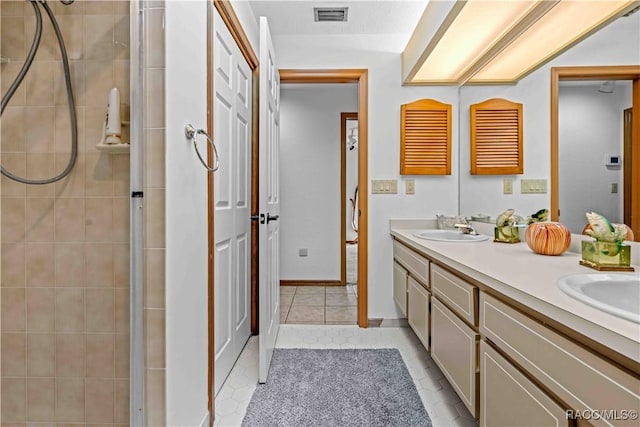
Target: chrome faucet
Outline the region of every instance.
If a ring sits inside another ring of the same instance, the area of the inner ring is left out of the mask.
[[[461,230],[464,234],[474,235],[478,235],[479,234],[470,224],[466,223],[457,223],[459,224],[454,224],[454,227]]]

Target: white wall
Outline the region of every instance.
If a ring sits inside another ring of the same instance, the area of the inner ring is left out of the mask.
[[[340,152],[341,112],[357,111],[357,86],[353,84],[338,85],[283,85],[281,92],[281,122],[280,177],[281,203],[280,207],[281,231],[280,263],[282,280],[340,280],[340,253],[341,244],[340,221],[341,175]],[[308,250],[308,257],[299,257],[299,251],[302,247]]]
[[[632,88],[630,82],[623,82],[628,84],[623,85],[618,83],[614,93],[604,93],[598,92],[599,85],[581,86],[561,86],[559,98],[559,133],[560,191],[561,221],[574,233],[580,233],[586,222],[585,212],[595,211],[603,215],[613,222],[623,222],[623,167],[605,167],[605,157],[611,155],[623,155],[623,110],[632,106]],[[614,194],[611,191],[611,183],[618,183],[618,192]]]
[[[464,86],[460,92],[460,210],[462,214],[487,213],[493,216],[507,208],[515,208],[517,213],[525,216],[543,208],[550,208],[550,194],[520,194],[520,179],[550,179],[550,67],[555,66],[586,65],[628,65],[640,63],[640,12],[627,18],[620,18],[512,86]],[[469,174],[470,164],[469,106],[495,96],[523,103],[524,151],[524,174],[505,176],[473,176]],[[514,179],[513,195],[502,195],[502,180],[507,177]]]
[[[207,419],[207,355],[208,351],[207,280],[207,175],[194,152],[192,143],[185,138],[184,125],[190,123],[197,127],[206,128],[206,69],[207,1],[167,1],[165,18],[166,40],[166,209],[167,248],[166,259],[166,386],[167,425],[172,426],[197,426]]]

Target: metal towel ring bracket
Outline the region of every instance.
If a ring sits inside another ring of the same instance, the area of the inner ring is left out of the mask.
[[[210,172],[216,172],[219,168],[219,156],[215,145],[213,141],[204,129],[196,129],[190,124],[185,125],[185,134],[187,138],[193,140],[194,148],[197,155],[200,161],[206,169]],[[215,164],[213,168],[210,167],[200,153],[197,144],[197,135],[204,135],[212,148],[214,152],[215,160]]]

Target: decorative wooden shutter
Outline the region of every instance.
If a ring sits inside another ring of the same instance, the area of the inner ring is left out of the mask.
[[[405,175],[451,175],[451,105],[442,103],[431,99],[423,99],[407,104],[401,105],[401,141],[400,174]]]
[[[471,175],[523,174],[522,108],[522,104],[495,98],[470,106],[471,122]]]

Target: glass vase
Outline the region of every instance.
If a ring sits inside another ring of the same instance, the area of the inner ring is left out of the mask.
[[[512,243],[516,243],[520,242],[519,235],[519,228],[512,226],[505,226],[501,227],[494,227],[494,242]]]
[[[630,266],[631,254],[631,247],[627,244],[620,242],[616,243],[597,241],[582,241],[582,262],[595,268],[600,267],[626,267]]]

